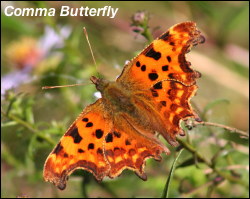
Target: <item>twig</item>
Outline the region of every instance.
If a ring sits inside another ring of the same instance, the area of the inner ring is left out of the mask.
[[[240,184],[246,187],[249,187],[249,185],[240,179],[230,175],[230,174],[225,173],[221,171],[217,168],[209,161],[205,158],[191,145],[185,142],[179,138],[177,138],[177,141],[186,149],[195,155],[196,155],[199,160],[203,162],[208,166],[216,173],[220,176],[226,179],[231,182]]]
[[[190,192],[183,193],[179,196],[182,198],[188,198],[195,194],[196,194],[206,187],[207,187],[214,184],[214,180],[207,182],[204,184],[196,188],[189,191]]]
[[[247,171],[249,171],[249,165],[229,165],[231,166],[224,167],[223,170],[230,170],[245,169]],[[203,172],[206,174],[212,173],[213,170],[210,168],[208,169],[207,169]]]
[[[47,141],[49,143],[53,145],[55,145],[55,142],[48,137],[41,133],[31,125],[25,121],[10,113],[8,113],[8,115],[4,112],[1,110],[2,115],[11,120],[15,121],[26,128],[30,130],[30,132],[34,133],[35,134],[40,138],[42,138],[42,139]]]
[[[209,122],[203,122],[205,121],[200,122],[194,121],[193,124],[196,125],[211,126],[223,128],[231,132],[240,134],[242,138],[247,138],[245,139],[249,138],[249,134],[248,133],[232,127],[229,127],[225,125],[215,123]]]
[[[118,198],[117,194],[109,187],[107,183],[101,182],[103,183],[99,183],[97,184],[101,187],[114,198]]]

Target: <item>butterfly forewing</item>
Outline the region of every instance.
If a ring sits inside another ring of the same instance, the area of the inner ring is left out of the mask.
[[[149,45],[136,57],[126,66],[117,81],[124,85],[134,86],[140,89],[147,89],[151,88],[154,84],[163,80],[170,79],[174,80],[179,81],[186,85],[190,85],[194,84],[196,79],[200,77],[200,73],[197,72],[192,69],[190,63],[185,60],[185,55],[190,49],[194,45],[204,42],[204,38],[196,28],[196,24],[193,22],[185,22],[176,25],[172,27]]]

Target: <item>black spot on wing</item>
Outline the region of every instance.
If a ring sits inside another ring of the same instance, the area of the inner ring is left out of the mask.
[[[97,151],[97,153],[102,154],[103,154],[103,150],[100,148],[98,148]]]
[[[144,71],[142,72],[146,71],[146,65],[142,65],[141,67],[141,71]]]
[[[113,142],[113,134],[111,133],[107,133],[109,134],[105,137],[105,141],[108,143],[109,142]]]
[[[154,97],[158,97],[159,95],[157,91],[153,89],[151,89],[152,96]]]
[[[93,125],[93,123],[92,122],[88,122],[86,125],[86,127],[92,127]]]
[[[167,31],[167,32],[160,36],[159,39],[161,39],[165,41],[167,41],[168,40],[170,36],[169,31]]]
[[[167,57],[168,62],[171,62],[171,58],[172,57],[168,56]]]
[[[173,46],[176,44],[173,42],[168,43]]]
[[[156,60],[159,60],[161,57],[161,53],[160,52],[156,52],[152,47],[145,53],[145,56],[150,57]]]
[[[121,136],[121,133],[116,131],[114,131],[114,136],[118,138],[122,137]]]
[[[97,129],[95,132],[97,138],[100,139],[103,135],[104,132],[100,129]]]
[[[170,67],[168,65],[164,65],[163,67],[162,65],[162,71],[168,71],[168,67]]]
[[[88,122],[88,118],[83,118],[82,121],[84,122]]]
[[[70,136],[74,139],[74,143],[80,143],[82,139],[82,138],[79,134],[78,129],[75,125],[72,129],[72,130],[69,131],[68,136]]]
[[[168,73],[168,77],[172,79],[174,79],[174,73],[170,73],[169,75]]]
[[[68,154],[66,153],[65,152],[63,156],[66,158],[68,158]]]
[[[61,142],[59,142],[55,149],[54,149],[52,153],[58,154],[63,148],[61,145]]]
[[[85,151],[79,148],[78,151],[78,153],[84,153]]]
[[[162,89],[162,82],[159,82],[157,83],[152,87],[155,89]]]
[[[94,149],[94,144],[92,143],[91,142],[88,146],[88,150],[93,149]]]
[[[153,81],[157,79],[158,78],[158,74],[156,73],[149,73],[148,76],[151,81]]]
[[[140,67],[140,62],[138,60],[136,63],[137,68],[138,67]]]
[[[160,101],[161,104],[166,107],[166,101]]]
[[[127,139],[126,138],[125,145],[131,145],[131,142]]]

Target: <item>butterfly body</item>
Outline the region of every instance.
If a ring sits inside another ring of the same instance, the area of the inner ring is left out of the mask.
[[[67,177],[76,169],[80,168],[88,171],[92,173],[99,182],[106,176],[113,178],[119,176],[124,169],[129,169],[134,171],[141,179],[146,180],[146,175],[144,169],[146,159],[151,158],[157,160],[161,159],[160,153],[169,154],[169,150],[155,135],[159,133],[173,146],[177,146],[176,135],[186,135],[180,126],[180,121],[189,118],[193,118],[199,121],[199,118],[190,105],[190,100],[195,94],[197,89],[196,80],[201,74],[190,67],[190,63],[186,61],[185,56],[192,46],[196,45],[205,41],[193,22],[183,22],[172,27],[149,45],[141,53],[125,66],[123,71],[116,81],[110,81],[92,76],[91,80],[102,94],[102,98],[98,99],[95,103],[87,106],[67,131],[47,159],[44,168],[44,179],[53,183],[60,189],[65,189]]]
[[[131,91],[124,89],[119,83],[105,80],[103,79],[98,79],[96,85],[97,90],[98,90],[101,92],[103,101],[105,103],[106,109],[113,113],[130,110],[133,106],[132,99],[130,98],[134,95],[131,94]]]
[[[95,77],[90,78],[96,85],[97,90],[101,92],[102,96],[102,100],[103,106],[105,110],[108,114],[108,118],[113,121],[113,125],[119,127],[120,119],[122,117],[130,123],[138,132],[142,132],[143,135],[148,136],[152,139],[152,135],[156,132],[167,135],[166,128],[164,122],[159,113],[162,106],[155,106],[153,102],[152,96],[150,90],[134,90],[132,84],[128,87],[124,87],[120,82],[114,81],[108,81],[103,79],[99,79]],[[175,145],[175,143],[171,141],[170,137],[167,138],[171,144]]]

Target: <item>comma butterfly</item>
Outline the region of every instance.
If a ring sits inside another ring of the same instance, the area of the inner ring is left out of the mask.
[[[189,101],[196,92],[197,88],[196,79],[202,75],[190,67],[190,62],[186,61],[185,54],[190,51],[191,47],[201,43],[205,43],[205,39],[196,28],[195,22],[183,22],[172,27],[149,45],[136,57],[125,66],[121,74],[116,81],[109,81],[92,76],[90,80],[95,84],[97,89],[101,92],[102,97],[92,104],[86,107],[70,127],[50,154],[47,159],[44,166],[44,179],[53,183],[61,190],[65,189],[68,177],[75,169],[83,169],[92,173],[99,182],[106,176],[113,178],[119,176],[124,169],[133,170],[141,179],[146,180],[146,175],[144,172],[145,160],[152,157],[156,160],[161,160],[161,153],[170,154],[168,148],[161,143],[155,135],[158,131],[173,147],[178,144],[175,138],[178,135],[184,136],[185,134],[180,125],[180,121],[193,118],[200,122],[199,118],[192,108]]]

